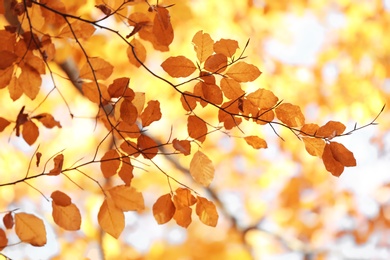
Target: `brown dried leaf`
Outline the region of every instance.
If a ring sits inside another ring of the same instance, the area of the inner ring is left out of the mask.
[[[322,137],[333,138],[333,137],[341,134],[345,131],[346,127],[345,125],[340,122],[334,121],[330,121],[325,124],[325,125],[320,127],[317,132],[316,135]]]
[[[52,128],[56,126],[59,128],[61,128],[61,124],[57,121],[54,118],[51,114],[46,113],[42,113],[42,114],[37,115],[33,117],[32,118],[36,119],[42,123],[46,128]]]
[[[111,98],[108,93],[107,86],[101,83],[98,83],[99,89],[98,88],[96,82],[88,82],[82,84],[82,89],[84,96],[88,98],[90,101],[100,105],[101,104],[106,104]],[[102,95],[102,98],[99,96]]]
[[[193,62],[184,56],[177,56],[175,57],[170,57],[164,61],[161,65],[164,70],[165,71],[172,77],[187,77],[191,75],[196,69],[196,67]]]
[[[129,156],[131,156],[138,157],[140,153],[139,152],[137,146],[137,144],[131,141],[127,140],[120,145],[121,150],[127,154]]]
[[[203,82],[200,82],[196,84],[201,84],[203,95],[204,99],[205,99],[211,103],[218,105],[222,103],[223,101],[223,95],[221,90],[217,85],[213,84],[207,84]]]
[[[15,231],[20,240],[23,242],[31,244],[32,246],[36,246],[40,247],[45,245],[47,241],[45,227],[43,221],[35,216],[31,214],[23,213],[15,213]]]
[[[244,62],[241,61],[234,64],[230,67],[226,73],[226,75],[235,80],[239,82],[249,82],[253,81],[258,78],[261,74],[260,70],[255,66],[251,64]]]
[[[42,154],[43,153],[37,152],[36,155],[36,166],[39,167],[40,161]]]
[[[344,165],[335,159],[329,144],[326,144],[322,155],[323,162],[326,169],[328,171],[333,175],[337,177],[339,177],[342,173],[344,170]]]
[[[31,146],[37,139],[39,135],[39,130],[35,123],[32,122],[32,121],[28,121],[23,124],[22,134],[23,138],[26,142],[28,144]]]
[[[180,98],[183,108],[187,111],[192,111],[196,106],[197,105],[196,100],[195,98],[187,94],[192,94],[191,92],[185,91],[183,95],[181,96],[181,100]],[[185,94],[187,95],[184,95]]]
[[[189,136],[201,142],[204,142],[206,138],[207,134],[207,126],[205,122],[198,117],[193,115],[189,115],[188,118],[187,128]]]
[[[163,195],[157,199],[157,200],[154,204],[152,209],[153,211],[153,215],[155,219],[159,225],[166,223],[171,220],[175,213],[176,209],[174,204],[172,201],[170,193]]]
[[[63,154],[58,154],[58,155],[54,157],[53,162],[54,160],[54,165],[53,169],[49,171],[48,175],[59,175],[61,173],[63,165],[64,158]]]
[[[123,78],[118,78],[114,80],[112,84],[109,85],[107,90],[110,97],[113,98],[118,98],[124,96],[126,96],[126,98],[131,100],[132,99],[131,96],[135,97],[134,96],[134,92],[132,89],[128,88],[130,80],[130,78],[126,77],[121,77]]]
[[[13,65],[13,64],[17,59],[17,55],[16,55],[12,52],[5,50],[1,50],[0,53],[0,58],[1,56],[0,63],[0,70],[4,70]]]
[[[172,42],[174,38],[174,33],[172,25],[170,21],[170,15],[168,9],[163,7],[157,6],[155,9],[157,13],[156,14],[154,18],[153,28],[153,32],[155,36],[158,43],[164,46],[169,46]]]
[[[19,85],[23,90],[24,94],[28,96],[31,100],[34,100],[39,92],[42,81],[41,77],[38,72],[38,71],[31,67],[27,65],[22,67],[22,71],[18,79],[18,83]]]
[[[11,80],[9,83],[8,89],[10,94],[11,99],[14,101],[15,101],[20,98],[23,93],[23,89],[21,85],[19,84],[19,80],[14,76],[12,76]]]
[[[160,109],[160,105],[159,101],[155,100],[150,100],[152,101],[149,101],[147,106],[140,116],[140,118],[142,122],[142,126],[144,127],[148,126],[155,121],[156,121],[160,120],[162,115]]]
[[[267,148],[267,144],[265,140],[257,136],[246,136],[245,138],[244,136],[245,141],[251,146],[256,149]]]
[[[120,106],[120,115],[121,119],[129,125],[131,125],[135,123],[137,119],[138,115],[138,113],[137,109],[130,100],[126,99],[124,99]]]
[[[8,212],[8,213],[4,215],[3,219],[3,223],[7,230],[8,229],[12,229],[14,225],[14,220],[12,212]]]
[[[12,77],[14,69],[14,66],[11,66],[3,70],[0,70],[0,89],[2,89],[6,87],[10,84]]]
[[[197,151],[193,156],[193,157],[190,163],[190,173],[194,180],[198,183],[206,187],[208,187],[212,181],[214,177],[214,174],[215,170],[211,160],[205,154],[200,151]]]
[[[72,204],[71,199],[68,195],[58,190],[56,190],[51,194],[51,198],[52,198],[54,203],[59,206],[65,207],[70,205]]]
[[[214,42],[213,40],[208,33],[203,33],[202,29],[193,36],[192,42],[194,45],[194,50],[196,51],[197,57],[201,65],[209,56],[213,55],[213,46]]]
[[[3,229],[0,228],[0,251],[2,251],[6,246],[7,248],[8,242],[8,238],[7,240],[6,234]]]

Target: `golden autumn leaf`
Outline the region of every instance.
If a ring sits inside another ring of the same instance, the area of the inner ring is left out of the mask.
[[[135,188],[123,185],[118,185],[108,190],[114,203],[116,207],[125,212],[126,211],[139,211],[144,210],[145,206],[144,205],[144,199],[142,193],[137,191],[136,190]]]
[[[69,26],[64,27],[59,36],[59,37],[68,38],[87,39],[91,37],[94,33],[96,29],[95,28],[92,24],[88,23],[79,20],[75,20],[77,21],[71,22]]]
[[[23,126],[22,133],[23,138],[26,142],[28,144],[31,146],[37,139],[39,135],[39,130],[35,123],[34,123],[31,121],[27,121],[21,126]]]
[[[236,51],[239,47],[238,42],[234,40],[228,39],[222,39],[216,42],[215,41],[213,48],[215,53],[219,53],[225,55],[225,56],[230,58],[234,55]]]
[[[268,109],[273,107],[277,104],[278,100],[278,98],[271,91],[264,89],[261,89],[261,88],[251,93],[246,96],[246,99],[250,101],[254,106],[260,109]]]
[[[153,210],[153,215],[156,221],[159,225],[166,223],[171,220],[175,213],[176,209],[174,204],[171,198],[171,196],[169,193],[159,197],[155,203],[153,205],[152,212]]]
[[[66,23],[62,16],[61,15],[51,11],[41,6],[41,11],[42,15],[44,18],[46,23],[56,27],[60,28]],[[39,2],[43,5],[53,9],[59,12],[66,12],[66,8],[63,2],[59,0],[42,0]]]
[[[107,233],[114,237],[114,238],[118,239],[123,230],[125,226],[125,219],[123,211],[116,207],[115,203],[112,199],[107,197],[103,202],[99,210],[98,215],[98,222],[101,228]]]
[[[47,241],[46,234],[45,226],[42,220],[35,216],[31,214],[25,213],[15,213],[15,231],[20,240],[23,242],[31,244],[32,246],[36,246],[40,247],[45,245]]]
[[[130,100],[126,99],[125,99],[121,102],[120,107],[120,115],[121,119],[129,125],[131,125],[135,123],[137,119],[138,115],[138,113],[137,109]]]
[[[186,140],[178,140],[175,138],[172,142],[173,147],[178,151],[187,156],[191,154],[191,145],[190,141]]]
[[[317,131],[316,135],[320,137],[333,138],[333,137],[341,134],[345,131],[346,127],[345,125],[340,122],[334,121],[329,121],[323,126],[319,127],[318,131]]]
[[[312,136],[316,135],[319,128],[320,127],[316,124],[304,124],[301,129],[301,134],[306,135],[314,135]]]
[[[8,240],[6,236],[6,234],[3,229],[0,228],[0,251],[2,251],[8,244]]]
[[[325,167],[328,172],[337,177],[339,177],[342,173],[344,170],[344,165],[334,158],[334,156],[332,152],[329,144],[326,144],[322,155],[322,159]]]
[[[161,65],[162,68],[172,77],[177,77],[175,78],[182,77],[187,77],[191,75],[197,68],[193,62],[184,56],[178,56],[174,57],[170,57],[164,61]]]
[[[82,91],[85,97],[86,97],[92,102],[93,102],[97,104],[106,104],[110,98],[109,94],[107,90],[107,86],[101,83],[91,82],[87,82],[82,84]]]
[[[226,73],[226,75],[235,80],[238,82],[249,82],[253,81],[258,78],[261,74],[260,70],[255,66],[242,61],[241,61],[234,64],[230,67]]]
[[[142,43],[138,40],[134,38],[130,43],[132,45],[127,48],[127,56],[131,64],[132,64],[137,67],[137,68],[141,66],[141,63],[143,63],[146,61],[146,57],[147,53],[146,49]],[[133,48],[136,55],[136,58],[135,56],[133,52]],[[138,60],[136,59],[137,56]]]
[[[0,53],[1,60],[0,61],[0,70],[4,70],[12,65],[17,59],[17,55],[16,55],[12,52],[5,50],[1,50]]]
[[[325,141],[319,138],[302,137],[303,143],[304,141],[305,148],[310,155],[320,157],[321,159],[325,146]]]
[[[52,198],[54,203],[59,206],[65,207],[70,205],[72,204],[71,199],[68,195],[58,190],[56,190],[51,194],[51,198]]]
[[[245,93],[242,89],[240,83],[233,79],[226,78],[222,78],[220,84],[222,91],[226,98],[231,99],[236,99],[243,96]]]
[[[10,81],[8,86],[8,90],[10,94],[11,99],[14,101],[18,100],[20,98],[23,93],[23,89],[19,82],[18,78],[15,77],[17,76],[12,76],[11,80]]]
[[[192,221],[192,216],[191,218],[192,213],[192,209],[189,207],[183,207],[181,208],[177,208],[173,216],[173,218],[179,226],[186,228],[190,225]]]
[[[61,124],[57,121],[54,118],[51,114],[45,113],[41,113],[43,114],[39,114],[31,118],[36,119],[40,122],[47,128],[52,128],[56,126],[59,128],[61,128]]]
[[[155,157],[157,155],[158,151],[158,146],[156,142],[151,138],[148,136],[142,134],[138,137],[137,142],[137,146],[140,151],[142,151],[142,153],[143,157],[147,159],[151,159]]]
[[[53,169],[49,171],[48,175],[59,175],[61,173],[63,165],[64,158],[63,154],[58,154],[58,155],[54,157],[53,162],[54,160],[54,165]]]
[[[82,67],[80,71],[80,76],[78,76],[82,79],[89,79],[94,81],[97,80],[104,80],[108,78],[112,73],[114,67],[109,63],[103,59],[98,57],[91,57],[93,58],[89,58],[89,62],[86,62]],[[93,70],[91,68],[92,66]]]
[[[267,109],[261,109],[257,112],[256,119],[256,123],[262,125],[268,124],[270,122],[274,120],[275,116],[275,114],[273,110]]]
[[[210,56],[209,56],[205,62],[204,67],[205,70],[215,73],[215,72],[220,73],[224,71],[226,69],[227,65],[227,58],[225,55],[221,54],[214,54]]]
[[[251,146],[256,149],[267,148],[267,144],[265,140],[257,136],[247,136],[243,138],[245,139],[245,141]]]
[[[330,142],[329,146],[334,158],[343,165],[349,167],[356,166],[356,160],[354,157],[353,153],[346,148],[343,144],[336,142]]]
[[[80,229],[81,224],[81,220],[82,220],[80,212],[76,205],[72,203],[66,206],[58,205],[53,199],[52,204],[52,210],[53,208],[52,214],[54,222],[59,226],[64,229],[70,231],[75,231]]]
[[[108,93],[111,98],[118,98],[124,96],[126,96],[126,99],[130,99],[130,101],[132,100],[131,96],[135,97],[134,96],[134,91],[130,88],[128,88],[130,80],[130,78],[126,77],[121,77],[123,78],[118,78],[114,80],[112,84],[109,85],[107,89]]]
[[[10,123],[9,121],[2,117],[0,117],[0,132],[2,132]]]
[[[8,212],[8,213],[4,215],[3,219],[3,223],[6,228],[6,229],[10,229],[13,228],[14,224],[14,219],[12,213],[13,212]]]
[[[214,177],[214,174],[215,170],[211,160],[204,153],[200,151],[197,151],[193,156],[193,157],[190,163],[190,173],[194,180],[198,183],[206,187],[208,187],[212,181]]]
[[[140,117],[142,122],[142,126],[144,127],[148,126],[155,121],[156,121],[160,120],[162,115],[160,109],[160,102],[157,100],[152,100],[148,102],[147,106],[141,114]]]
[[[296,127],[304,125],[305,121],[305,118],[301,111],[300,107],[289,103],[284,103],[280,105],[279,105],[275,110],[276,115],[279,120],[285,124],[290,127]]]
[[[184,207],[189,207],[193,205],[197,202],[197,199],[192,195],[191,191],[187,188],[178,188],[177,190],[176,188],[175,194],[173,197],[173,201],[175,205],[176,209],[180,209]]]
[[[187,111],[191,111],[196,108],[196,104],[197,106],[196,99],[193,97],[189,95],[193,93],[191,93],[187,91],[186,90],[182,96],[181,96],[180,100],[184,109]]]
[[[194,45],[194,49],[195,51],[200,64],[201,64],[208,59],[208,57],[212,55],[214,51],[213,48],[214,42],[210,35],[207,33],[203,33],[202,29],[193,36],[192,42]]]
[[[102,157],[100,161],[100,168],[105,178],[108,178],[116,174],[119,168],[121,162],[120,161],[120,155],[115,149],[111,149],[106,152]]]
[[[198,117],[197,116],[189,115],[188,118],[187,128],[189,136],[201,142],[204,142],[206,138],[207,132],[207,126],[205,122]]]
[[[203,98],[211,103],[219,105],[220,104],[223,102],[223,95],[221,89],[215,84],[207,84],[204,82],[199,82],[195,87],[195,88],[201,86],[202,90]]]
[[[3,70],[0,70],[0,89],[7,87],[10,84],[14,70],[14,66],[11,66]]]
[[[219,216],[215,205],[210,201],[205,198],[198,196],[197,199],[196,209],[196,213],[203,224],[214,227],[217,225],[218,220]]]
[[[158,43],[164,46],[169,46],[172,42],[174,38],[174,33],[172,25],[170,21],[170,15],[168,9],[163,7],[157,6],[155,9],[157,13],[156,14],[154,18],[153,25],[153,32],[155,36]]]
[[[119,176],[125,184],[125,185],[130,186],[131,181],[133,178],[134,177],[133,172],[134,167],[132,165],[129,157],[126,157],[122,158],[122,164],[120,169],[118,173]]]
[[[23,89],[23,93],[27,96],[32,100],[34,100],[39,92],[42,81],[40,74],[33,68],[27,65],[22,67],[22,71],[18,79],[18,83],[21,88]]]
[[[142,114],[141,113],[144,107],[145,103],[145,93],[141,92],[135,92],[134,99],[132,101],[133,105],[136,107],[138,114]]]

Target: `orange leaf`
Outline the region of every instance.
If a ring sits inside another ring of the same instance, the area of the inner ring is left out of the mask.
[[[118,125],[116,129],[120,132],[121,132],[121,134],[120,138],[122,138],[122,136],[132,138],[138,138],[140,134],[140,130],[137,124],[134,124],[130,125],[127,123],[123,121],[121,121]]]
[[[215,170],[211,160],[205,154],[200,151],[197,151],[193,156],[193,157],[190,163],[190,173],[194,180],[198,183],[206,187],[208,187],[212,181],[214,177],[214,174]]]
[[[126,157],[122,158],[122,165],[118,173],[119,177],[122,179],[125,184],[125,185],[130,186],[131,181],[133,178],[133,169],[134,169],[133,165],[132,165],[129,157]]]
[[[157,200],[154,204],[152,209],[153,211],[153,215],[158,224],[162,224],[166,223],[171,220],[176,211],[174,203],[172,201],[170,193],[163,195],[157,199]]]
[[[344,170],[344,165],[335,159],[329,144],[326,144],[322,155],[323,162],[327,171],[328,171],[333,175],[337,177],[339,177],[342,173]]]
[[[205,33],[201,30],[194,35],[192,42],[194,45],[194,50],[196,51],[197,57],[201,65],[210,55],[214,54],[213,53],[213,46],[214,42],[210,36],[209,34]]]
[[[111,198],[107,197],[102,204],[99,210],[98,215],[98,222],[101,228],[106,232],[115,238],[118,239],[123,230],[125,226],[125,220],[124,213],[118,208],[116,206],[114,202]]]
[[[88,82],[82,84],[82,89],[84,96],[88,98],[91,101],[97,104],[106,104],[108,100],[112,99],[111,98],[108,93],[106,85],[105,85],[101,83],[96,84],[96,82]]]
[[[295,127],[304,125],[305,121],[305,118],[301,111],[300,107],[289,103],[284,103],[280,105],[275,109],[275,111],[276,115],[280,121],[281,121],[285,124],[290,127]]]
[[[188,118],[187,128],[189,136],[201,142],[204,142],[206,138],[207,132],[207,126],[205,122],[196,116],[190,115]]]
[[[108,178],[116,174],[120,165],[119,153],[114,149],[111,149],[106,152],[101,159],[100,168],[105,178]]]
[[[95,31],[96,30],[94,26],[92,24],[88,23],[78,20],[76,20],[69,25],[63,28],[63,29],[60,34],[60,37],[74,38],[78,38],[87,39],[91,37]],[[72,29],[69,28],[71,27]]]
[[[216,42],[215,43],[213,47],[215,53],[220,53],[226,56],[227,57],[232,57],[235,53],[238,48],[239,48],[238,43],[237,41],[229,39],[222,39]]]
[[[244,95],[245,93],[241,88],[240,83],[232,79],[226,78],[222,78],[220,84],[221,88],[226,98],[231,99],[236,99]]]
[[[143,44],[138,40],[136,39],[134,39],[129,43],[133,46],[129,46],[127,49],[127,55],[130,62],[130,63],[134,65],[138,68],[141,66],[141,63],[138,61],[139,60],[143,63],[145,63],[147,51]],[[137,56],[138,60],[137,60],[135,56],[133,52],[133,48],[136,55]]]
[[[137,144],[131,141],[127,140],[120,145],[121,150],[127,154],[129,156],[131,156],[138,157],[140,153],[139,153],[138,149]]]
[[[142,151],[142,154],[145,159],[151,159],[153,158],[157,155],[158,151],[158,146],[156,142],[151,138],[148,136],[142,134],[142,135],[139,136],[137,140],[137,145],[138,149]]]
[[[79,210],[75,204],[71,203],[70,205],[65,206],[57,205],[53,199],[52,203],[52,207],[53,209],[52,214],[54,222],[59,226],[64,229],[70,231],[75,231],[80,229],[81,223],[81,215]]]
[[[320,157],[320,158],[322,157],[325,146],[325,141],[321,139],[317,138],[302,137],[302,139],[305,145],[305,148],[310,155]]]
[[[267,148],[267,144],[265,140],[256,136],[246,136],[245,138],[244,136],[245,141],[251,146],[256,149]]]
[[[333,138],[333,137],[341,134],[345,131],[346,127],[345,125],[340,122],[334,121],[330,121],[325,124],[325,125],[320,127],[317,132],[316,135],[322,137]]]
[[[145,101],[145,93],[139,92],[135,92],[135,96],[133,100],[132,101],[133,104],[137,109],[138,114],[142,114],[141,113],[144,107]]]
[[[317,134],[317,132],[319,128],[320,127],[316,124],[304,124],[301,129],[301,133],[304,135],[313,135]]]
[[[130,80],[130,79],[126,77],[121,77],[123,78],[118,78],[114,80],[112,84],[109,85],[107,90],[110,97],[113,98],[118,98],[124,96],[126,96],[126,99],[132,99],[131,96],[135,97],[134,96],[134,92],[132,89],[128,88]]]
[[[34,100],[39,92],[40,87],[42,83],[42,80],[40,74],[33,68],[27,65],[22,67],[22,71],[18,79],[18,84],[22,87],[24,94],[25,94],[32,100]]]
[[[106,79],[112,74],[113,70],[113,66],[109,63],[103,59],[98,57],[91,57],[93,58],[89,58],[89,64],[88,62],[84,64],[80,71],[80,76],[78,76],[82,79],[89,79],[94,81],[100,79],[104,80]],[[92,65],[93,70],[92,72],[91,67]]]
[[[172,77],[187,77],[191,75],[196,69],[196,67],[193,62],[184,56],[177,56],[175,57],[170,57],[164,61],[161,65],[164,70],[165,71]]]
[[[238,126],[242,121],[242,119],[231,115],[232,114],[238,114],[239,112],[238,103],[235,99],[231,101],[223,103],[222,108],[226,110],[225,111],[221,110],[218,111],[218,118],[219,122],[223,122],[224,123],[224,127],[228,130],[232,129],[234,127]]]
[[[215,73],[216,72],[220,73],[224,71],[226,69],[227,65],[227,58],[225,55],[221,54],[216,54],[209,56],[205,62],[204,67],[205,70]]]
[[[175,138],[172,142],[173,146],[176,150],[181,152],[183,154],[187,156],[188,155],[191,153],[191,146],[190,141],[186,140],[178,140]]]
[[[162,115],[160,109],[160,105],[159,101],[155,100],[150,100],[152,101],[149,101],[147,106],[140,116],[140,117],[142,121],[142,126],[144,127],[148,126],[155,121],[156,121],[160,120]]]
[[[33,117],[32,118],[36,119],[42,123],[46,128],[52,128],[56,126],[59,128],[61,128],[61,124],[57,121],[54,118],[51,114],[46,113],[42,113],[42,114],[37,115]]]
[[[9,229],[13,228],[14,224],[14,219],[12,213],[13,212],[9,212],[5,215],[4,215],[3,219],[3,223],[6,228]]]
[[[23,124],[23,126],[22,135],[24,140],[31,146],[37,139],[39,135],[39,131],[37,126],[36,125],[36,124],[31,121],[28,121]]]
[[[37,152],[36,155],[36,166],[39,167],[40,161],[42,154],[43,153]]]
[[[203,95],[204,99],[205,99],[211,103],[219,105],[220,104],[223,102],[223,97],[221,89],[216,85],[214,84],[207,84],[203,82],[200,82],[196,84],[201,84]]]
[[[201,221],[203,223],[209,226],[215,227],[217,224],[219,216],[215,205],[210,201],[209,201],[205,198],[198,196],[197,199],[198,200],[196,206],[196,213]]]
[[[10,84],[12,77],[14,69],[14,66],[11,66],[3,70],[0,70],[0,89],[7,87]]]
[[[52,198],[54,203],[59,206],[65,207],[70,205],[72,204],[71,199],[69,196],[62,192],[57,190],[58,191],[54,191],[51,195],[51,199]]]
[[[8,240],[6,236],[6,234],[3,229],[0,228],[0,251],[2,251],[8,244]]]
[[[254,92],[249,94],[248,94],[246,98],[255,106],[258,108],[263,109],[268,109],[273,107],[277,104],[278,100],[278,98],[271,91],[264,89],[259,89]]]
[[[120,105],[120,115],[121,119],[129,125],[131,125],[135,123],[137,119],[138,115],[138,113],[137,109],[130,100],[126,99],[124,99]]]
[[[334,158],[343,165],[349,167],[356,166],[356,160],[354,157],[353,153],[346,148],[343,144],[335,142],[330,142],[330,149],[332,153]]]
[[[239,82],[248,82],[253,81],[258,78],[261,74],[261,73],[257,67],[251,64],[246,63],[241,61],[234,64],[230,67],[226,73],[226,75],[235,80]]]
[[[257,124],[264,125],[274,120],[275,115],[273,110],[266,109],[262,109],[258,111],[256,116],[256,120],[254,120]]]
[[[183,108],[187,111],[191,111],[196,108],[197,103],[196,105],[196,99],[188,94],[192,94],[190,92],[186,91],[185,91],[183,95],[181,96],[181,100],[180,98]],[[185,94],[187,95],[184,95]]]
[[[0,132],[2,132],[10,123],[9,121],[2,117],[0,117]]]
[[[192,214],[192,209],[189,207],[182,207],[184,208],[176,209],[176,210],[173,216],[173,218],[179,226],[186,228],[191,224],[192,220],[191,216]]]
[[[110,15],[112,11],[111,10],[109,7],[103,4],[98,4],[100,5],[95,5],[95,7],[101,10],[104,14],[108,16],[109,15]]]
[[[155,36],[158,43],[164,46],[169,46],[172,42],[174,38],[174,33],[170,20],[170,15],[168,9],[163,7],[157,6],[155,9],[157,12],[154,18],[153,28],[153,32]]]
[[[184,207],[189,207],[193,205],[197,202],[196,198],[192,195],[190,190],[186,188],[179,188],[174,192],[176,193],[173,198],[173,199],[176,209],[180,209]]]
[[[53,162],[54,160],[54,166],[52,170],[47,174],[49,175],[59,175],[61,173],[63,165],[64,158],[63,154],[58,154],[58,155],[54,157]]]
[[[9,51],[3,50],[1,50],[0,53],[1,60],[0,61],[0,70],[3,70],[11,66],[17,59],[17,55]]]
[[[144,200],[143,196],[141,192],[137,192],[135,188],[123,185],[118,185],[108,190],[114,203],[116,207],[123,211],[139,211],[144,210],[145,206],[144,205]]]
[[[8,86],[8,90],[10,94],[11,99],[14,101],[20,98],[23,93],[23,89],[19,82],[19,80],[14,76],[12,76],[11,81],[10,81]]]
[[[33,246],[44,246],[47,241],[46,236],[46,232],[44,224],[42,220],[31,214],[23,213],[15,213],[15,231],[20,240],[23,242],[29,243]]]

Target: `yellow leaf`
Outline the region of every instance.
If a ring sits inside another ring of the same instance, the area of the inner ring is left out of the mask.
[[[169,194],[165,194],[158,198],[156,202],[154,204],[152,209],[153,211],[153,215],[158,224],[162,224],[166,223],[171,220],[176,211],[174,203],[172,202],[171,195]]]
[[[57,205],[53,199],[52,203],[52,207],[53,209],[52,214],[54,222],[59,226],[66,230],[71,231],[75,231],[80,229],[81,223],[81,215],[79,210],[75,204],[71,203],[70,205],[65,206]]]
[[[196,206],[196,213],[201,221],[203,223],[209,226],[215,227],[217,224],[219,216],[215,205],[210,201],[202,197],[198,196],[197,199],[198,200]]]
[[[191,75],[196,69],[196,67],[193,62],[184,56],[177,56],[175,57],[170,57],[164,61],[161,65],[164,70],[165,71],[172,77],[187,77]]]
[[[267,148],[267,144],[265,140],[257,136],[246,136],[245,138],[244,136],[245,141],[254,148],[256,149]]]
[[[42,220],[31,214],[23,213],[15,213],[15,231],[20,240],[23,242],[29,243],[33,246],[44,246],[47,242],[45,226]]]
[[[119,185],[112,188],[108,191],[110,194],[113,201],[117,208],[121,209],[123,211],[140,211],[144,209],[145,208],[144,204],[144,200],[143,196],[141,192],[137,192],[135,188],[123,185]]]
[[[214,42],[210,36],[209,34],[205,33],[201,30],[194,35],[192,42],[194,45],[194,50],[196,51],[197,57],[201,65],[209,56],[213,55],[213,46]]]
[[[209,186],[213,179],[215,170],[211,160],[203,153],[201,151],[197,151],[194,155],[190,163],[190,173],[194,180],[198,183],[206,187]]]
[[[260,70],[255,66],[251,64],[244,62],[241,61],[234,64],[230,67],[226,73],[226,75],[235,80],[239,82],[249,82],[253,81],[258,78],[261,74]]]
[[[320,157],[321,159],[325,146],[325,141],[321,139],[318,138],[302,137],[302,139],[305,145],[305,148],[310,155]]]
[[[300,107],[289,103],[284,103],[280,105],[279,105],[275,110],[276,115],[279,120],[285,124],[290,127],[296,127],[304,125],[305,121],[305,118],[301,111]]]
[[[106,198],[102,204],[98,213],[98,222],[101,228],[106,232],[115,238],[118,239],[123,230],[125,226],[125,222],[124,213],[118,208],[116,206],[114,202],[111,198]]]

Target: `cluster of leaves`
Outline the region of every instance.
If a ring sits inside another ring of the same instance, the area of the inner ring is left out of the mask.
[[[124,211],[143,211],[145,207],[143,195],[131,185],[134,167],[132,163],[140,155],[160,169],[153,159],[158,155],[168,156],[159,152],[165,145],[173,150],[172,154],[193,155],[188,169],[195,182],[207,188],[213,182],[215,170],[212,161],[199,147],[205,142],[210,130],[226,130],[239,129],[245,119],[261,126],[270,126],[276,133],[275,125],[290,129],[295,136],[302,140],[308,153],[321,158],[327,171],[336,176],[340,176],[345,167],[356,166],[356,161],[352,153],[340,143],[332,141],[335,137],[347,135],[361,128],[357,128],[345,133],[346,126],[340,122],[330,121],[322,126],[305,122],[305,117],[297,105],[282,102],[272,91],[262,88],[250,93],[244,92],[242,84],[256,80],[262,73],[257,67],[244,61],[244,52],[248,45],[238,55],[239,43],[231,39],[213,40],[209,34],[200,31],[195,34],[192,40],[197,59],[196,63],[186,56],[169,57],[161,63],[162,69],[172,78],[187,78],[197,72],[196,76],[178,84],[157,75],[145,65],[147,54],[144,42],[150,42],[155,50],[167,52],[174,38],[174,33],[170,18],[169,6],[149,5],[145,12],[133,12],[125,17],[132,30],[125,36],[110,28],[98,23],[112,15],[123,19],[121,11],[127,7],[145,3],[145,1],[124,1],[115,8],[102,4],[96,6],[105,16],[99,20],[88,20],[69,13],[62,1],[12,1],[10,9],[18,20],[18,25],[8,26],[0,32],[0,38],[3,43],[0,47],[0,88],[8,88],[11,98],[16,101],[24,94],[33,101],[39,93],[42,82],[41,76],[48,72],[55,83],[50,63],[55,56],[57,42],[74,40],[84,54],[85,63],[79,69],[78,82],[82,83],[82,94],[99,107],[98,117],[107,129],[107,137],[112,136],[114,141],[111,148],[98,160],[96,156],[89,162],[64,168],[64,156],[60,153],[53,158],[54,166],[50,171],[26,177],[0,186],[11,185],[45,175],[57,176],[70,171],[76,171],[87,164],[99,162],[104,179],[114,178],[117,174],[123,183],[106,189],[101,188],[104,198],[97,216],[100,227],[115,238],[119,237],[125,226]],[[159,100],[150,100],[146,103],[145,93],[135,91],[129,87],[131,78],[121,77],[110,80],[115,67],[101,57],[90,57],[82,43],[94,34],[97,27],[121,39],[126,45],[129,62],[138,67],[144,67],[151,75],[164,81],[179,93],[182,106],[186,113],[188,139],[173,138],[162,144],[145,131],[162,118]],[[185,228],[190,225],[193,206],[201,222],[209,226],[217,226],[218,216],[215,204],[161,170],[166,175],[171,192],[160,196],[153,205],[153,214],[158,224],[165,224],[173,218],[177,224]],[[0,132],[13,123],[17,137],[21,134],[26,143],[32,146],[40,135],[35,122],[39,121],[45,128],[62,127],[50,113],[34,115],[26,113],[23,106],[15,121],[0,117]],[[6,228],[11,228],[15,218],[15,231],[21,241],[36,246],[43,246],[46,242],[46,233],[42,220],[30,214],[9,212],[3,217]],[[82,219],[79,209],[63,191],[55,191],[51,194],[54,223],[66,230],[79,230]],[[204,119],[198,116],[195,110],[211,106],[217,109],[218,126],[213,126]],[[247,144],[256,149],[267,148],[267,142],[258,135],[242,136]],[[5,233],[0,229],[0,249],[8,245]],[[181,85],[194,83],[193,90],[181,90]],[[180,187],[173,191],[169,180],[175,181]],[[38,167],[41,154],[36,152]],[[191,152],[193,146],[197,146],[199,151]],[[53,28],[58,38],[51,36]]]

